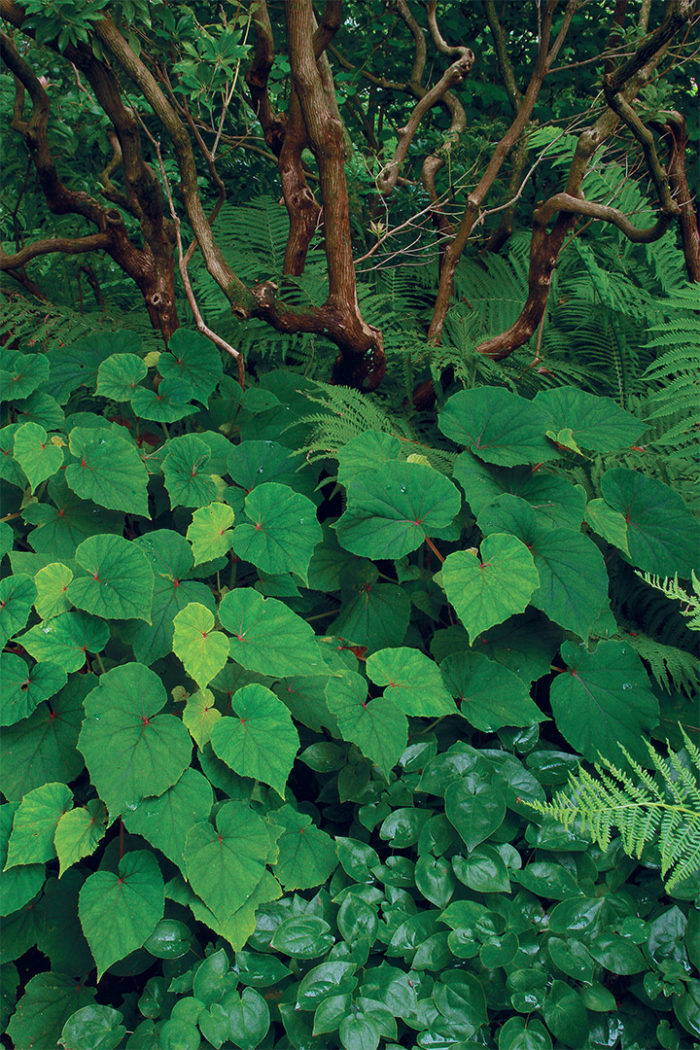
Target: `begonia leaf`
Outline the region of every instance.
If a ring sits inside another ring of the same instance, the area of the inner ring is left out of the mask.
[[[197,603],[191,603],[178,612],[174,619],[173,650],[183,663],[186,671],[195,681],[200,688],[204,688],[225,666],[229,653],[229,640],[223,632],[214,630],[214,616],[208,608]]]
[[[109,626],[104,620],[81,612],[65,612],[46,622],[36,625],[22,636],[22,646],[37,660],[47,660],[62,668],[68,673],[80,670],[85,664],[87,653],[100,653],[108,642],[110,635]]]
[[[322,529],[316,518],[316,506],[306,497],[285,485],[269,482],[256,486],[245,499],[245,516],[250,520],[240,522],[233,530],[233,549],[240,558],[251,563],[264,572],[271,573],[294,572],[304,580],[315,545],[322,539]]]
[[[312,627],[280,601],[272,598],[265,598],[252,588],[238,588],[225,595],[219,606],[219,620],[230,636],[230,654],[232,659],[248,670],[276,676],[321,673],[327,671],[319,655]]]
[[[157,797],[144,799],[133,809],[124,814],[124,823],[131,833],[141,835],[155,847],[160,850],[179,867],[183,867],[183,853],[187,834],[193,825],[208,819],[214,799],[212,788],[207,778],[193,768],[187,768],[177,782]]]
[[[72,603],[79,608],[98,616],[114,619],[140,618],[150,623],[154,580],[153,572],[145,556],[136,545],[120,537],[109,535],[90,536],[80,544],[75,553],[75,561],[85,571],[85,575],[78,576],[68,585],[67,596]]]
[[[299,747],[299,738],[288,710],[272,691],[261,685],[251,684],[240,688],[231,699],[231,707],[237,718],[226,715],[216,722],[211,733],[212,748],[215,754],[239,775],[263,781],[273,787],[283,798],[286,783]]]
[[[36,597],[34,603],[35,609],[42,620],[46,621],[62,613],[67,612],[70,607],[66,592],[68,585],[73,578],[73,573],[69,567],[60,562],[54,562],[39,570],[34,577],[34,583],[36,590]]]
[[[105,833],[107,814],[104,804],[98,799],[88,800],[85,806],[77,807],[61,815],[56,826],[54,843],[60,866],[60,878],[66,870],[83,858],[92,855]]]
[[[30,576],[23,574],[17,574],[3,578],[0,582],[0,649],[4,648],[8,640],[23,628],[27,622],[32,605],[36,597],[36,587]]]
[[[169,353],[162,353],[158,361],[158,369],[163,377],[172,377],[184,380],[192,387],[192,397],[205,404],[222,376],[223,370],[220,353],[210,340],[198,332],[189,331],[183,328],[173,333],[168,344]]]
[[[359,674],[349,671],[328,679],[325,691],[326,705],[335,716],[340,735],[345,740],[356,745],[365,756],[380,767],[387,778],[390,770],[394,767],[405,750],[408,737],[408,720],[400,704],[388,695],[368,700],[367,681]]]
[[[274,867],[274,873],[287,891],[312,888],[325,883],[335,869],[338,863],[334,840],[328,833],[314,826],[310,816],[287,804],[274,811],[273,822],[284,829],[278,841],[279,855]]]
[[[367,658],[366,667],[368,677],[376,684],[384,687],[384,697],[392,700],[406,715],[430,717],[453,714],[456,706],[446,687],[437,664],[420,651],[406,647],[382,649]]]
[[[63,783],[47,783],[27,793],[22,800],[14,817],[8,848],[5,870],[19,865],[45,862],[55,857],[54,837],[57,825],[61,817],[70,810],[73,804],[73,792]]]
[[[450,397],[439,416],[439,429],[450,439],[466,447],[481,460],[503,466],[513,466],[552,459],[559,455],[544,436],[550,417],[533,401],[529,401],[501,387],[479,387],[469,390],[462,390]]]
[[[612,398],[595,395],[573,387],[562,386],[539,391],[532,403],[548,416],[547,429],[558,431],[569,429],[577,446],[603,453],[628,448],[637,443],[645,429],[645,424],[630,413],[621,408]]]
[[[171,506],[200,507],[208,505],[215,499],[217,493],[216,486],[208,470],[211,453],[207,444],[194,434],[187,434],[169,441],[163,466],[163,475]]]
[[[41,702],[54,696],[66,683],[67,676],[63,668],[52,662],[40,662],[29,668],[24,659],[14,653],[2,652],[0,656],[0,678],[3,687],[0,697],[0,726],[11,726],[30,715]]]
[[[148,474],[136,447],[110,431],[100,428],[78,427],[71,430],[69,443],[74,462],[68,464],[65,471],[65,478],[68,485],[81,499],[90,500],[103,507],[149,517],[147,493]]]
[[[231,529],[234,521],[234,513],[228,504],[218,502],[194,511],[192,522],[187,530],[187,539],[191,544],[195,564],[199,564],[227,554],[230,549],[233,536]]]
[[[110,355],[99,365],[95,393],[113,401],[121,402],[130,400],[140,381],[146,376],[148,369],[142,358],[132,353],[120,353]]]
[[[45,429],[37,423],[27,422],[19,427],[14,436],[14,456],[30,483],[31,489],[35,490],[40,482],[50,477],[60,469],[64,460],[63,439],[57,439],[60,443],[56,443],[49,438]]]
[[[512,671],[481,654],[467,650],[447,657],[440,665],[447,687],[458,701],[460,714],[473,726],[483,732],[490,732],[506,726],[528,726],[544,721],[546,717],[530,698],[528,685]]]

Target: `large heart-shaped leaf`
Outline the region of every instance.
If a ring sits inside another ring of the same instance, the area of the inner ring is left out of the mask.
[[[67,596],[75,606],[100,617],[115,619],[140,618],[150,623],[154,580],[153,572],[145,556],[136,545],[121,537],[110,535],[89,536],[75,551],[75,561],[85,571],[85,575],[78,576],[68,585]]]
[[[30,483],[32,490],[42,481],[56,473],[62,465],[64,457],[63,448],[65,441],[57,437],[56,442],[49,439],[45,429],[36,423],[28,422],[20,426],[14,435],[14,455]]]
[[[37,354],[25,354],[19,351],[3,346],[0,351],[0,400],[5,401],[27,397],[48,379],[49,373],[49,364],[46,356]]]
[[[67,596],[67,588],[73,577],[73,573],[69,567],[59,562],[55,562],[48,565],[38,571],[33,579],[36,589],[35,609],[42,620],[46,621],[62,613],[67,612],[70,606]]]
[[[228,460],[228,472],[235,483],[249,493],[257,486],[270,482],[280,482],[311,497],[315,486],[313,473],[306,469],[299,469],[306,466],[304,457],[273,441],[246,440],[231,447]]]
[[[231,546],[233,535],[231,530],[234,520],[234,512],[227,503],[215,502],[194,512],[192,521],[187,530],[187,539],[192,547],[195,564],[200,564],[227,554]]]
[[[558,432],[565,430],[571,431],[573,440],[577,446],[603,453],[628,448],[637,443],[646,428],[644,423],[618,406],[612,398],[592,394],[573,387],[556,387],[538,392],[533,403],[547,415],[547,430]]]
[[[250,684],[239,689],[232,698],[231,704],[237,718],[225,716],[216,722],[211,732],[211,743],[215,754],[239,775],[263,781],[271,786],[283,797],[286,783],[299,747],[299,738],[287,708],[270,690],[260,684]]]
[[[11,638],[25,626],[37,593],[36,587],[31,578],[26,574],[18,574],[7,577],[0,582],[0,649],[6,645],[7,641]]]
[[[70,451],[75,460],[66,467],[65,478],[68,485],[81,499],[90,500],[103,507],[149,517],[147,493],[148,473],[135,446],[116,433],[105,428],[94,428],[75,426],[69,435]]]
[[[28,539],[34,551],[51,554],[52,560],[59,559],[72,560],[77,547],[87,536],[108,533],[122,534],[123,526],[123,516],[96,506],[86,500],[80,499],[69,489],[62,472],[48,480],[47,493],[51,502],[30,503],[23,509],[24,520],[36,526],[29,534]]]
[[[221,631],[214,630],[214,616],[208,608],[197,603],[191,603],[186,606],[175,616],[174,623],[173,650],[181,660],[187,672],[195,681],[200,688],[204,688],[223,668],[227,662],[229,651],[228,637]]]
[[[11,726],[30,715],[41,702],[50,698],[66,684],[66,672],[59,666],[51,662],[38,662],[30,669],[26,661],[14,653],[4,652],[0,654],[0,681],[2,681],[2,691],[0,695],[0,726]]]
[[[456,459],[453,475],[462,487],[472,512],[477,515],[500,495],[508,493],[521,497],[537,511],[538,519],[544,519],[549,524],[576,529],[581,528],[586,498],[585,490],[579,485],[574,485],[567,479],[542,468],[534,470],[530,467],[500,467],[482,462],[469,452],[463,452]]]
[[[530,698],[527,684],[512,671],[480,654],[467,650],[448,657],[440,665],[447,687],[458,701],[460,712],[471,725],[483,732],[491,732],[505,726],[529,726],[545,720],[545,716]]]
[[[312,627],[283,603],[273,598],[265,598],[252,588],[238,588],[225,595],[219,606],[219,620],[230,636],[230,656],[244,668],[271,676],[323,673],[327,670],[320,657]]]
[[[630,561],[637,567],[647,572],[671,576],[676,573],[688,579],[692,570],[698,568],[698,552],[700,548],[700,525],[691,515],[680,495],[661,482],[638,472],[621,468],[606,471],[601,480],[601,492],[607,504],[614,510],[622,514],[627,525],[627,537]]]
[[[7,1033],[14,1046],[23,1048],[56,1047],[65,1021],[82,1006],[92,1003],[96,994],[96,990],[62,973],[45,972],[37,974],[28,981],[17,1008],[9,1022]]]
[[[362,477],[367,471],[379,468],[385,469],[390,461],[394,467],[397,461],[403,459],[401,441],[393,435],[381,431],[369,430],[353,438],[337,451],[338,467],[338,481],[347,488],[355,480]]]
[[[381,768],[387,778],[391,769],[395,766],[406,747],[408,736],[408,722],[403,710],[392,698],[386,695],[369,700],[367,692],[367,682],[360,674],[350,671],[329,678],[325,692],[326,704],[337,720],[338,730],[343,739],[355,744],[365,756]]]
[[[207,778],[193,768],[186,768],[179,780],[156,798],[144,798],[137,806],[124,814],[124,824],[131,833],[141,835],[156,848],[160,850],[179,867],[183,867],[183,854],[187,833],[194,824],[208,820],[214,798],[212,788]]]
[[[616,641],[600,641],[592,654],[570,642],[564,642],[561,653],[568,670],[557,676],[551,687],[551,705],[558,729],[569,743],[593,762],[602,756],[617,764],[621,761],[620,745],[641,763],[648,759],[642,737],[658,724],[659,712],[658,701],[651,690],[648,676],[640,659],[629,645]]]
[[[181,720],[169,714],[158,714],[166,703],[166,693],[159,677],[147,667],[137,663],[119,665],[101,676],[99,684],[84,700],[85,717],[78,745],[85,758],[92,781],[109,811],[110,820],[136,806],[147,795],[160,795],[175,783],[189,764],[192,750],[191,739]]]
[[[98,871],[87,878],[80,892],[79,912],[82,928],[96,963],[98,981],[110,966],[143,945],[163,915],[165,895],[163,879],[155,857],[146,851],[132,851],[120,859],[117,874],[107,871]]]
[[[433,717],[455,713],[454,702],[446,687],[436,663],[418,650],[405,647],[379,650],[368,658],[366,664],[367,676],[377,685],[384,686],[384,697],[389,698],[407,715]]]
[[[200,333],[180,328],[171,336],[168,346],[170,353],[161,354],[158,361],[158,371],[165,377],[179,378],[185,380],[192,389],[194,398],[205,404],[221,378],[223,370],[220,352],[212,342]]]
[[[211,457],[211,452],[207,444],[194,434],[186,434],[168,442],[166,455],[163,465],[163,475],[171,506],[200,507],[210,504],[215,498],[217,493],[216,486],[207,468]]]
[[[306,497],[285,485],[269,482],[256,486],[245,499],[245,514],[250,521],[238,524],[233,531],[233,549],[240,558],[251,563],[264,572],[271,573],[294,572],[304,580],[313,551],[322,538],[322,529],[316,518],[316,506]]]
[[[352,643],[364,646],[371,650],[401,645],[408,629],[411,609],[411,601],[405,589],[394,584],[378,582],[379,572],[374,563],[354,560],[354,564],[342,574],[342,602],[338,618],[329,625],[328,633],[343,638]]]
[[[445,814],[470,851],[490,837],[502,824],[506,814],[506,802],[502,789],[497,785],[477,776],[454,779],[447,787],[445,793]]]
[[[96,394],[118,402],[127,401],[131,399],[140,381],[146,376],[148,369],[142,358],[132,353],[111,354],[99,366],[97,376]]]
[[[189,402],[194,393],[191,384],[175,376],[166,376],[160,383],[157,390],[142,386],[135,390],[131,398],[131,406],[135,414],[140,418],[166,423],[174,422],[197,412],[197,406]]]
[[[498,533],[484,538],[481,545],[481,558],[467,550],[449,554],[440,574],[448,598],[468,633],[471,643],[482,632],[517,613],[523,612],[539,584],[539,576],[527,547],[513,535]]]
[[[279,855],[274,867],[275,874],[287,891],[312,888],[326,882],[338,863],[334,840],[324,831],[314,826],[312,819],[308,814],[300,812],[290,804],[274,811],[273,822],[284,829],[278,841]]]
[[[355,477],[348,489],[348,508],[336,524],[339,542],[348,551],[371,558],[398,559],[418,548],[433,530],[448,526],[459,512],[461,500],[458,490],[450,480],[432,468],[423,464],[404,462],[393,464],[390,473],[383,469],[374,469]]]
[[[4,870],[20,865],[39,863],[55,858],[54,837],[59,820],[73,806],[73,792],[63,783],[47,783],[27,793],[22,800],[14,816]]]
[[[556,457],[558,453],[544,437],[549,422],[546,413],[534,403],[500,387],[480,387],[458,392],[449,399],[439,416],[439,428],[450,439],[466,447],[476,456],[485,462],[508,466],[545,461]]]
[[[81,612],[66,612],[32,628],[22,636],[22,646],[37,660],[47,660],[59,666],[69,673],[80,670],[85,664],[87,653],[100,653],[108,642],[110,635],[109,626],[104,620]]]
[[[85,806],[76,808],[64,813],[59,819],[55,829],[54,842],[60,866],[59,878],[69,868],[83,858],[93,854],[104,835],[107,818],[107,812],[101,800],[93,799],[87,802]]]

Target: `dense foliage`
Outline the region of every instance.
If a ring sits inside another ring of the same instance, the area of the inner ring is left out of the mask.
[[[3,241],[0,336],[0,559],[2,1023],[4,1045],[22,1050],[256,1050],[422,1050],[693,1049],[700,1044],[700,807],[697,471],[699,296],[682,154],[697,138],[687,63],[697,45],[692,4],[616,4],[380,3],[328,4],[318,23],[307,0],[222,10],[177,3],[0,0],[8,181],[0,210]],[[341,164],[313,124],[330,93],[344,131]],[[325,102],[305,98],[304,48],[312,45]],[[663,171],[647,129],[672,148]],[[511,171],[481,177],[515,148]],[[437,70],[428,69],[420,41],[433,40]],[[177,127],[201,150],[191,167]],[[420,110],[432,77],[436,110]],[[601,139],[581,165],[591,127]],[[455,250],[465,220],[473,239]]]

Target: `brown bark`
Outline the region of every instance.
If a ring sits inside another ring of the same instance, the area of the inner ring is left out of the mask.
[[[697,213],[693,204],[693,199],[689,187],[686,169],[686,154],[688,139],[685,119],[680,113],[674,111],[665,114],[666,120],[665,130],[672,136],[673,147],[667,170],[670,184],[675,200],[681,210],[678,219],[682,245],[687,272],[690,281],[696,283],[700,282],[700,232]]]

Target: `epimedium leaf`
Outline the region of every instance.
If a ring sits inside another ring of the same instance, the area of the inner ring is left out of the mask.
[[[287,804],[271,813],[270,820],[284,830],[278,840],[279,856],[272,870],[287,892],[294,890],[308,889],[324,884],[338,865],[338,860],[334,841],[328,833],[314,826],[310,816],[295,809],[292,805]]]
[[[622,468],[616,468],[605,472],[601,480],[601,493],[608,506],[622,515],[627,525],[627,536],[630,562],[641,570],[670,577],[676,573],[683,578],[689,578],[692,570],[697,568],[697,555],[700,548],[700,524],[695,521],[680,495],[658,480],[635,471]]]
[[[66,594],[68,585],[73,578],[73,573],[69,567],[60,562],[53,562],[41,569],[35,574],[34,581],[36,596],[34,603],[35,608],[42,621],[47,621],[60,614],[68,611],[70,604]]]
[[[187,434],[170,440],[166,447],[166,454],[163,464],[163,475],[171,506],[200,507],[208,505],[213,502],[217,494],[216,484],[207,469],[211,456],[211,452],[207,444],[194,434]]]
[[[499,1033],[499,1050],[552,1050],[553,1045],[549,1032],[539,1019],[525,1018],[518,1016],[510,1016],[502,1027]]]
[[[233,536],[231,529],[234,521],[234,512],[227,503],[215,502],[194,512],[192,521],[187,530],[187,539],[191,545],[195,564],[199,564],[227,554],[230,549]]]
[[[119,1011],[107,1006],[96,1004],[83,1007],[72,1014],[63,1027],[58,1044],[70,1050],[114,1050],[122,1041],[127,1031],[125,1025],[121,1023],[124,1019],[123,1014]]]
[[[530,697],[528,685],[512,671],[480,654],[467,650],[447,657],[440,665],[446,685],[458,702],[460,714],[473,726],[483,732],[491,732],[506,726],[529,726],[547,719]]]
[[[54,844],[60,867],[59,878],[73,865],[86,856],[91,856],[104,836],[107,817],[107,812],[103,803],[98,799],[88,800],[85,806],[77,807],[61,815],[56,826],[54,837]]]
[[[118,666],[102,675],[98,685],[84,700],[85,716],[78,745],[84,756],[92,781],[109,812],[110,822],[149,795],[159,795],[176,783],[189,763],[191,755],[191,739],[181,720],[169,714],[159,714],[167,699],[164,687],[156,673],[137,662]]]
[[[477,776],[472,776],[453,780],[447,787],[445,793],[445,814],[470,851],[490,837],[503,823],[506,813],[506,803],[504,794],[498,783],[492,783]]]
[[[188,698],[182,716],[182,720],[200,750],[210,739],[213,726],[222,716],[220,711],[216,707],[213,693],[208,689],[204,688],[196,692]]]
[[[404,647],[381,649],[366,660],[367,675],[376,685],[384,687],[384,697],[393,701],[407,716],[436,717],[455,713],[455,704],[445,685],[438,666],[434,661],[418,650]]]
[[[259,684],[242,686],[232,697],[231,706],[238,718],[224,716],[212,727],[211,742],[214,753],[239,775],[250,777],[268,784],[284,798],[285,786],[299,747],[299,738],[288,710],[272,691]]]
[[[439,415],[438,425],[443,434],[457,443],[465,446],[482,461],[503,466],[515,466],[535,462],[542,462],[557,457],[558,453],[545,438],[545,431],[549,424],[549,417],[537,404],[500,387],[481,387],[460,391],[449,398]]]
[[[78,545],[89,535],[110,533],[121,534],[123,527],[123,516],[101,508],[90,502],[79,498],[68,487],[61,472],[48,481],[47,494],[51,502],[29,503],[22,512],[25,521],[36,526],[28,536],[29,543],[36,552],[50,554],[53,560],[57,559],[71,560]]]
[[[36,587],[30,576],[26,574],[16,574],[4,578],[0,582],[0,649],[4,648],[8,640],[21,630],[26,625],[31,609],[36,597]]]
[[[17,1050],[29,1050],[33,1048],[56,1046],[65,1022],[78,1009],[93,1002],[96,995],[96,989],[86,986],[71,976],[62,973],[44,972],[35,975],[26,984],[24,992],[8,1025],[7,1033]]]
[[[312,627],[283,603],[273,598],[265,598],[252,588],[237,588],[224,596],[219,606],[219,620],[230,636],[230,654],[232,659],[248,670],[274,676],[303,675],[327,672],[320,657]]]
[[[197,823],[208,820],[214,798],[212,788],[206,777],[193,768],[186,768],[177,782],[157,797],[143,799],[136,808],[125,813],[123,818],[126,827],[131,833],[140,835],[182,869],[184,865],[184,850],[187,833]]]
[[[163,879],[156,858],[145,850],[126,853],[119,862],[118,874],[103,870],[94,873],[87,878],[80,892],[79,903],[80,922],[96,963],[98,982],[109,967],[143,945],[163,915],[165,895]]]
[[[304,580],[314,548],[322,539],[322,529],[316,518],[316,507],[307,497],[282,484],[268,482],[257,486],[246,496],[245,513],[249,521],[240,523],[234,528],[232,547],[240,558],[253,564],[264,572],[271,573],[294,572]]]
[[[224,922],[234,914],[249,898],[265,874],[265,866],[274,861],[277,853],[274,836],[263,818],[245,802],[225,802],[216,814],[216,828],[208,822],[197,823],[188,830],[184,852],[186,874],[192,888],[214,915]]]
[[[603,453],[617,451],[635,445],[646,428],[644,423],[622,408],[611,398],[593,394],[573,387],[558,387],[539,391],[532,402],[547,415],[547,428],[555,431],[570,430],[577,446]]]
[[[78,671],[85,665],[87,652],[100,653],[108,642],[110,635],[109,626],[104,620],[81,612],[65,612],[46,622],[36,625],[22,636],[22,646],[37,660],[47,660],[59,666],[67,673]]]
[[[61,438],[54,440],[49,438],[45,429],[37,423],[27,422],[19,427],[14,436],[14,456],[30,483],[31,489],[35,490],[39,483],[55,474],[63,464],[64,458],[63,448],[65,441]]]
[[[86,573],[77,577],[68,585],[67,597],[77,607],[95,615],[112,619],[140,618],[150,623],[154,580],[153,572],[146,557],[136,545],[121,537],[110,535],[90,536],[82,542],[75,552],[75,561]]]
[[[546,524],[540,524],[533,509],[520,498],[504,494],[482,511],[477,520],[479,526],[485,534],[509,532],[523,542],[531,554],[539,579],[539,586],[532,595],[531,604],[542,611],[553,621],[583,638],[587,637],[607,598],[609,579],[601,553],[591,540],[578,531],[553,528]]]
[[[106,508],[149,517],[147,492],[148,474],[136,447],[107,429],[76,426],[71,430],[69,439],[70,451],[75,460],[66,467],[65,478],[68,485],[78,496]]]
[[[147,375],[148,369],[142,358],[132,353],[117,353],[109,356],[100,364],[97,374],[96,394],[117,402],[127,401],[131,399],[140,381]]]
[[[640,659],[629,645],[616,641],[600,641],[591,654],[570,642],[563,643],[561,653],[568,670],[558,675],[551,686],[551,704],[557,728],[569,743],[591,761],[597,761],[602,756],[615,764],[621,761],[620,746],[624,747],[636,761],[645,762],[648,758],[642,737],[658,724],[659,714],[658,700],[651,690],[648,676]]]
[[[223,632],[214,630],[214,616],[208,608],[197,603],[190,603],[177,613],[174,620],[173,650],[182,662],[188,675],[195,681],[200,688],[204,688],[224,667],[228,659],[229,647],[228,638]]]
[[[14,816],[4,871],[17,865],[40,863],[50,860],[56,855],[54,844],[54,836],[57,825],[61,817],[70,810],[73,804],[73,792],[63,783],[47,783],[27,793],[22,800]]]
[[[181,328],[172,335],[168,344],[169,353],[161,353],[158,362],[158,370],[164,378],[177,378],[185,381],[192,387],[192,397],[205,404],[223,375],[223,368],[220,353],[210,340],[198,332],[189,331]]]
[[[387,778],[406,748],[408,737],[408,721],[406,715],[399,704],[386,695],[369,700],[366,680],[356,672],[348,671],[328,679],[325,692],[327,706],[336,718],[339,733],[343,739],[356,745],[365,756],[380,767]]]
[[[539,585],[539,575],[526,545],[513,535],[498,533],[483,538],[480,557],[470,551],[457,551],[447,556],[441,571],[441,578],[448,598],[468,633],[471,642],[485,630],[504,621],[511,615],[523,612]]]
[[[4,685],[0,697],[0,726],[11,726],[23,719],[27,718],[41,702],[54,696],[66,684],[67,676],[63,668],[51,662],[38,662],[30,669],[24,659],[15,654],[4,652],[0,654],[0,679]]]
[[[423,463],[394,463],[389,475],[385,469],[374,469],[355,477],[347,490],[348,508],[335,525],[340,545],[355,554],[371,558],[400,558],[419,547],[432,530],[449,526],[461,508],[461,497],[455,485],[444,475]]]

